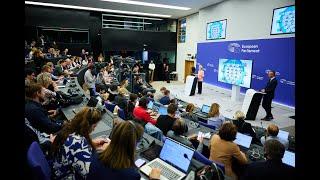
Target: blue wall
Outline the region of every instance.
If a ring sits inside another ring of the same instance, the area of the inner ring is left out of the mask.
[[[251,88],[258,90],[264,88],[268,80],[267,74],[267,70],[271,69],[276,71],[278,81],[278,85],[275,93],[275,97],[274,101],[290,106],[295,106],[295,37],[290,38],[261,39],[251,40],[230,41],[218,42],[197,43],[197,63],[202,64],[205,69],[205,75],[204,82],[229,89],[231,89],[231,85],[226,83],[218,82],[218,64],[220,58],[229,58],[253,60],[253,64]],[[245,92],[248,88],[241,88],[241,92]]]

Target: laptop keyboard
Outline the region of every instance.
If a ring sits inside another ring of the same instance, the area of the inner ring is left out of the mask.
[[[161,175],[165,177],[170,180],[172,180],[180,178],[181,176],[176,173],[167,167],[157,161],[155,161],[150,164],[148,165],[152,168],[157,168],[161,169]]]

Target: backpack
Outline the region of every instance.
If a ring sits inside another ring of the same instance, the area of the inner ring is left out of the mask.
[[[212,165],[206,165],[199,169],[196,174],[195,180],[224,180],[224,175],[223,171],[219,168],[217,167],[215,163],[210,164]]]

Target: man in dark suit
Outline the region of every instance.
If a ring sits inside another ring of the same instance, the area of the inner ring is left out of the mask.
[[[266,159],[266,161],[262,162],[254,162],[248,165],[245,170],[244,175],[239,179],[248,180],[288,180],[295,179],[295,170],[294,168],[283,163],[282,164],[282,159],[284,155],[285,151],[285,149],[284,145],[279,142],[278,140],[272,139],[266,142],[264,146],[264,150]]]
[[[268,74],[269,80],[265,88],[260,91],[266,93],[263,98],[262,107],[265,109],[266,113],[266,117],[261,119],[262,120],[264,120],[269,121],[273,119],[273,116],[271,112],[271,106],[272,100],[274,97],[275,90],[277,86],[278,82],[276,78],[275,77],[275,71],[272,70],[268,72]]]

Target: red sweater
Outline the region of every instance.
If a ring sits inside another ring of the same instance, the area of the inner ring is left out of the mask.
[[[154,125],[156,124],[156,120],[151,118],[150,114],[147,111],[147,110],[142,107],[138,106],[134,108],[133,112],[133,116],[138,119],[141,120],[142,120],[147,123],[149,122]]]

